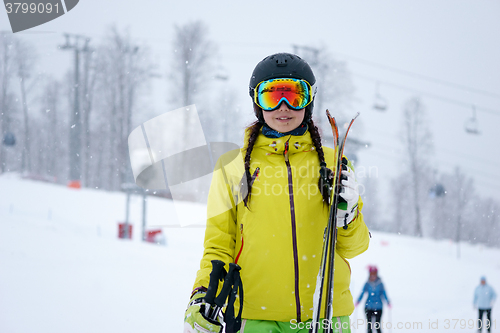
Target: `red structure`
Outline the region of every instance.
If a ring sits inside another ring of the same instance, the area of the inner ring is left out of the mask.
[[[71,180],[73,181],[69,181],[67,185],[69,189],[70,188],[77,189],[81,189],[81,181],[79,180]]]
[[[162,234],[162,230],[160,229],[154,229],[156,230],[151,230],[147,231],[146,237],[146,241],[152,243],[159,243],[163,239]]]
[[[132,224],[119,223],[118,237],[121,238],[133,239],[132,238]],[[128,228],[125,227],[128,226]]]

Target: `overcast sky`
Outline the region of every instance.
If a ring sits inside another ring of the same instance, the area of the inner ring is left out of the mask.
[[[354,107],[346,113],[361,112],[363,139],[371,143],[371,147],[360,153],[359,165],[378,167],[379,184],[385,193],[389,192],[388,180],[399,173],[402,148],[399,137],[402,106],[407,99],[416,95],[420,96],[425,106],[434,140],[434,152],[433,167],[442,171],[451,171],[458,165],[469,175],[475,177],[477,189],[482,196],[493,196],[500,201],[500,128],[500,0],[445,0],[298,1],[170,1],[82,0],[75,8],[64,16],[21,34],[37,45],[44,70],[60,74],[72,64],[69,52],[58,51],[56,46],[64,41],[60,33],[66,32],[82,34],[91,37],[93,42],[99,43],[103,39],[105,29],[114,23],[120,28],[129,28],[132,36],[150,45],[154,59],[161,64],[160,71],[164,71],[165,62],[168,58],[175,24],[181,24],[200,19],[208,25],[210,38],[219,46],[219,62],[230,77],[228,84],[237,90],[245,117],[251,119],[251,102],[247,94],[248,81],[255,64],[268,54],[283,51],[291,53],[293,44],[312,46],[325,46],[336,58],[347,62],[356,89]],[[158,114],[168,111],[162,86],[150,97],[152,112]],[[376,81],[380,81],[380,93],[389,101],[389,109],[383,113],[372,110]],[[464,124],[472,115],[472,105],[476,105],[480,135],[466,134]],[[6,13],[2,8],[0,12],[0,30],[10,30]]]

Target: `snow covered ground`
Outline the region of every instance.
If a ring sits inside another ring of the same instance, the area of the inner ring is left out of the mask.
[[[168,246],[160,246],[140,241],[141,217],[141,197],[133,196],[131,202],[131,219],[134,226],[133,241],[117,239],[117,224],[125,218],[125,194],[86,189],[75,190],[56,185],[20,179],[17,175],[0,175],[0,333],[105,332],[181,332],[183,315],[202,252],[203,227],[174,227],[177,223],[171,200],[148,197],[148,226],[163,225]],[[474,332],[467,321],[477,316],[472,304],[473,291],[481,275],[486,275],[489,283],[500,293],[500,250],[461,244],[461,258],[457,260],[456,245],[448,241],[434,241],[374,232],[369,251],[350,261],[352,269],[352,294],[357,297],[367,277],[366,265],[377,264],[393,307],[391,311],[386,308],[382,320],[392,322],[392,327],[384,332]],[[494,331],[500,332],[500,305],[493,309]],[[205,209],[202,205],[185,204],[198,217]],[[353,322],[363,318],[361,306],[352,315]],[[364,325],[354,326],[354,331],[365,332]]]

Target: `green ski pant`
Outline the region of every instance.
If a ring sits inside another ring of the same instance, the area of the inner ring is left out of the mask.
[[[239,333],[308,333],[310,328],[312,327],[312,320],[298,323],[293,320],[289,322],[282,322],[258,320],[246,320],[244,319]],[[329,324],[332,325],[334,333],[351,333],[349,316],[343,316],[341,317],[334,317],[332,321],[324,320],[320,320],[319,331],[320,333],[324,332],[323,328],[327,328]]]

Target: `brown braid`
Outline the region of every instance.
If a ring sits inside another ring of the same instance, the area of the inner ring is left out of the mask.
[[[318,154],[318,157],[320,162],[324,162],[325,161],[324,157],[324,153],[322,148],[321,137],[318,129],[315,125],[312,119],[311,119],[308,124],[310,135],[316,150]]]
[[[322,148],[321,137],[318,129],[315,125],[312,119],[308,122],[309,131],[313,142],[313,143],[318,154],[318,156],[320,163],[325,162],[324,153]],[[325,191],[322,190],[321,182],[321,178],[318,184],[319,189],[322,194],[323,198],[323,201],[329,204],[329,194]]]
[[[255,143],[259,134],[260,130],[263,125],[263,122],[256,121],[248,127],[250,132],[245,156],[244,161],[245,170],[245,174],[240,184],[242,189],[246,189],[246,194],[243,190],[244,199],[243,199],[245,206],[248,210],[248,203],[250,199],[251,193],[251,189],[253,182],[252,176],[250,172],[250,166],[251,154]],[[246,182],[244,181],[246,177]]]

